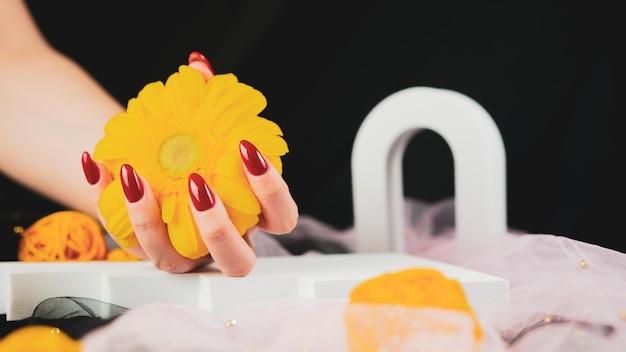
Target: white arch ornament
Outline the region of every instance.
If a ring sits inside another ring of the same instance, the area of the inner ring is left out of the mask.
[[[403,153],[410,139],[422,129],[429,129],[436,132],[448,143],[454,160],[455,192],[455,234],[460,237],[472,236],[481,239],[505,233],[507,229],[506,206],[506,172],[504,144],[498,129],[490,115],[475,101],[463,94],[450,90],[427,87],[412,87],[397,92],[382,100],[365,118],[358,131],[353,145],[351,165],[352,173],[353,201],[356,241],[356,252],[401,252],[405,251],[402,170]]]

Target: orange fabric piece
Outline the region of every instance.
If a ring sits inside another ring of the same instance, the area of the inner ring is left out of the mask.
[[[378,351],[378,338],[372,331],[380,331],[382,320],[387,331],[388,339],[400,339],[409,338],[416,328],[421,329],[435,328],[438,332],[453,333],[460,330],[453,324],[448,326],[446,320],[429,319],[433,313],[429,311],[411,316],[426,319],[418,324],[407,321],[407,316],[401,308],[443,309],[468,315],[474,322],[474,337],[476,341],[481,340],[483,335],[478,319],[467,300],[462,285],[456,280],[448,278],[439,271],[431,268],[411,268],[392,273],[386,273],[362,282],[352,289],[349,299],[349,306],[344,317],[351,349],[355,351]],[[380,307],[380,310],[359,310],[358,306]],[[364,319],[379,326],[373,326],[371,331]]]

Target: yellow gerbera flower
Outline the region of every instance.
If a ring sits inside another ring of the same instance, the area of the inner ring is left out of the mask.
[[[107,224],[107,229],[123,247],[131,247],[138,244],[126,211],[125,202],[119,175],[120,166],[127,163],[146,179],[160,206],[162,219],[167,224],[171,243],[182,256],[197,258],[207,254],[208,250],[201,240],[190,209],[187,182],[190,173],[198,173],[221,198],[237,230],[242,234],[257,223],[260,212],[260,205],[246,179],[239,150],[240,140],[248,140],[282,173],[281,156],[289,151],[278,124],[259,116],[268,102],[263,94],[250,86],[239,82],[234,74],[217,75],[206,81],[197,70],[186,65],[181,65],[178,72],[172,74],[164,84],[159,81],[147,84],[134,99],[129,100],[126,111],[113,116],[105,127],[105,135],[95,147],[94,159],[101,161],[114,176],[113,182],[103,191],[99,203],[99,209]]]

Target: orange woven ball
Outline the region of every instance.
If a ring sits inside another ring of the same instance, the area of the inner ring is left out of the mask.
[[[107,254],[107,247],[101,226],[95,219],[81,212],[68,210],[56,212],[39,219],[24,231],[21,236],[18,248],[18,260],[31,262],[40,261],[77,261],[106,260]]]

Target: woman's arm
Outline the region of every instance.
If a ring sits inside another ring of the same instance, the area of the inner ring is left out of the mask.
[[[0,171],[20,183],[65,206],[96,216],[96,209],[88,191],[84,174],[79,161],[83,151],[92,151],[96,143],[103,135],[103,128],[110,117],[123,110],[122,106],[97,83],[87,72],[74,62],[51,47],[39,31],[25,3],[21,0],[1,0],[0,5]]]

